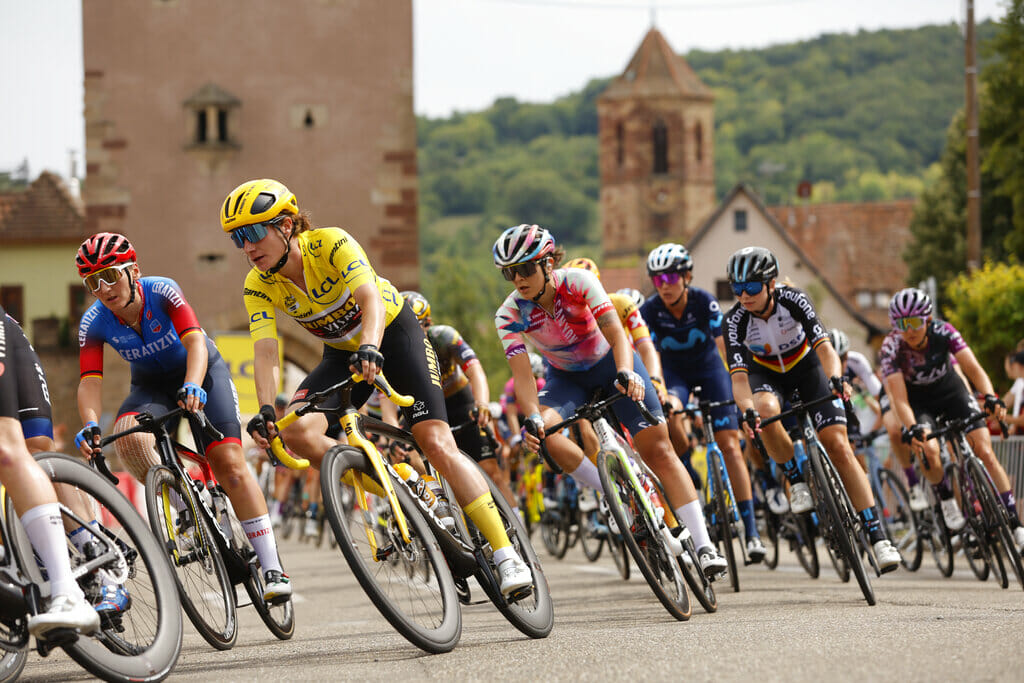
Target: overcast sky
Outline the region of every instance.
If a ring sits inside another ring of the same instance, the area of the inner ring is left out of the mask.
[[[525,101],[547,102],[583,87],[590,78],[611,76],[621,72],[653,20],[677,52],[759,47],[811,38],[821,34],[963,22],[965,0],[413,0],[415,53],[415,112],[435,117],[485,108],[497,97],[512,96]],[[84,144],[81,9],[79,0],[0,0],[0,171],[12,170],[27,158],[32,178],[45,168],[69,175],[69,150],[76,150],[79,175],[83,173]],[[995,19],[1005,14],[1004,0],[975,0],[976,20]]]

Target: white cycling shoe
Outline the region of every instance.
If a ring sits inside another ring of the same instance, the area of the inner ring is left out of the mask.
[[[528,587],[532,587],[533,579],[532,573],[527,564],[517,557],[508,557],[498,565],[498,571],[501,578],[500,587],[501,593],[506,596],[521,592]]]
[[[923,489],[922,484],[919,483],[909,488],[909,505],[911,510],[915,512],[919,512],[928,508],[929,504],[927,498]]]
[[[1012,530],[1014,542],[1017,547],[1017,552],[1023,556],[1024,556],[1024,526],[1018,526]]]
[[[728,563],[726,559],[720,555],[714,547],[709,546],[698,549],[698,560],[701,568],[705,576],[709,578],[716,576],[724,572],[728,569]]]
[[[789,502],[786,498],[785,494],[781,487],[776,486],[766,491],[766,497],[769,508],[771,512],[777,515],[782,515],[789,511]]]
[[[948,530],[954,533],[958,532],[964,528],[966,521],[955,499],[951,498],[941,501],[941,509],[945,524]]]
[[[891,543],[887,538],[874,543],[873,547],[874,553],[879,566],[879,570],[884,573],[897,569],[902,560],[900,553]]]
[[[814,507],[813,499],[808,485],[804,482],[799,482],[792,485],[790,489],[790,508],[794,514],[801,514],[811,511]]]
[[[66,595],[57,595],[52,598],[47,611],[30,617],[28,621],[28,629],[30,634],[38,638],[55,629],[73,629],[81,633],[90,634],[99,630],[100,624],[100,617],[93,606],[88,603],[83,597],[77,597]]]

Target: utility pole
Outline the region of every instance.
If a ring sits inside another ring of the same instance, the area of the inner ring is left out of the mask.
[[[978,105],[976,87],[977,76],[974,8],[974,0],[966,0],[965,72],[966,90],[966,155],[967,189],[967,230],[966,241],[967,269],[972,271],[980,267],[982,246],[981,221],[981,192],[978,120]]]

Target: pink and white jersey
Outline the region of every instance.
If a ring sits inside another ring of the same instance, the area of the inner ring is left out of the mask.
[[[598,279],[590,271],[574,268],[553,270],[550,284],[556,291],[551,315],[535,302],[520,297],[517,292],[512,292],[496,313],[495,323],[507,358],[526,351],[524,335],[554,368],[572,372],[587,370],[599,362],[610,350],[610,346],[597,325],[596,319],[606,312],[614,311],[613,305]]]
[[[883,378],[901,372],[907,385],[922,386],[932,384],[953,371],[954,355],[964,349],[969,348],[960,333],[948,322],[933,318],[928,324],[925,347],[921,350],[912,349],[897,330],[892,330],[883,341],[879,355],[879,363]]]

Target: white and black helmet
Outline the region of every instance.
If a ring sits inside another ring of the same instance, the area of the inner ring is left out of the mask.
[[[727,265],[727,277],[731,283],[754,282],[766,282],[777,277],[779,273],[778,261],[773,253],[764,247],[746,247],[732,254]]]
[[[549,231],[537,225],[522,224],[505,230],[493,245],[492,253],[495,265],[500,268],[539,259],[553,252],[555,248],[554,240]]]
[[[675,243],[666,243],[657,247],[649,253],[647,260],[647,274],[652,277],[657,274],[661,273],[678,272],[683,273],[691,271],[693,267],[693,260],[685,246]]]
[[[850,348],[850,342],[848,337],[845,332],[837,328],[832,328],[829,332],[829,339],[837,354],[841,357],[847,354]]]

